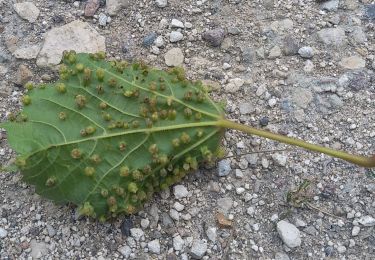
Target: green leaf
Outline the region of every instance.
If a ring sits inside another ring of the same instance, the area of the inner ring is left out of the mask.
[[[142,64],[111,63],[103,60],[102,54],[93,55],[69,53],[64,54],[64,64],[60,70],[60,80],[54,84],[43,85],[28,92],[24,102],[24,108],[14,121],[1,124],[8,132],[8,141],[19,156],[16,163],[21,171],[25,182],[35,185],[38,194],[58,202],[71,202],[79,206],[82,214],[104,219],[122,213],[132,213],[141,208],[143,204],[154,192],[167,187],[178,181],[190,171],[197,168],[197,162],[212,160],[220,142],[223,130],[215,124],[223,114],[222,110],[207,96],[207,92],[200,82],[187,81],[181,69],[173,69],[168,72],[150,68]]]

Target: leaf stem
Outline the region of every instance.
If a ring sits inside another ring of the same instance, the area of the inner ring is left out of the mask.
[[[338,158],[342,159],[360,166],[367,167],[375,167],[375,156],[369,157],[354,155],[341,151],[336,150],[313,144],[308,143],[304,141],[273,133],[263,130],[251,127],[228,120],[222,119],[217,122],[217,125],[226,128],[239,130],[248,134],[256,135],[262,137],[278,141],[284,143],[301,147],[305,149],[322,153]]]

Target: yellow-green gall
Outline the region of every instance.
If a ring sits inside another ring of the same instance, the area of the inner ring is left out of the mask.
[[[108,197],[109,193],[107,189],[102,189],[101,192],[101,196],[105,198]]]
[[[66,93],[67,89],[66,90],[66,85],[63,83],[58,83],[57,85],[56,83],[56,88],[57,92],[62,93]]]
[[[85,167],[84,172],[85,175],[89,177],[92,177],[95,173],[95,168],[88,166],[89,167]]]
[[[200,120],[202,119],[202,114],[200,112],[196,112],[198,113],[195,113],[195,119],[199,121]]]
[[[96,132],[96,128],[92,126],[89,126],[85,128],[86,133],[89,135],[94,134]]]
[[[121,177],[125,177],[129,176],[130,170],[129,171],[129,167],[125,166],[122,166],[120,169],[120,175]]]
[[[66,120],[67,116],[68,115],[64,112],[60,112],[58,115],[59,119],[63,121]]]
[[[133,95],[133,91],[129,90],[127,90],[122,94],[126,97],[132,97]]]
[[[172,110],[168,110],[168,116],[169,120],[175,120],[177,113],[177,111],[173,109]]]
[[[100,51],[95,54],[95,55],[98,59],[102,59],[102,60],[106,58],[106,53],[104,51]]]
[[[164,168],[162,168],[159,172],[161,177],[166,177],[167,175],[167,170]]]
[[[15,165],[20,168],[22,169],[23,168],[26,166],[26,160],[24,158],[18,157],[17,157],[15,161]]]
[[[143,169],[143,173],[147,174],[151,173],[152,169],[150,165],[148,165],[148,164],[144,166]]]
[[[136,183],[132,182],[130,182],[127,187],[129,192],[134,193],[134,194],[137,193],[138,189],[138,187]]]
[[[30,96],[26,95],[25,94],[22,98],[22,103],[26,106],[31,104],[31,100]]]
[[[91,202],[85,202],[84,205],[79,208],[79,215],[86,216],[96,217],[95,216],[95,212],[94,207],[89,203]]]
[[[71,153],[71,157],[74,159],[79,159],[83,156],[82,155],[81,151],[77,148],[76,148],[72,150]]]
[[[99,106],[101,109],[105,109],[109,106],[108,105],[107,103],[102,101],[103,102],[100,102]]]
[[[132,173],[132,178],[137,181],[141,181],[145,178],[144,177],[141,171],[137,170],[134,170]]]
[[[67,58],[69,62],[69,63],[73,64],[76,63],[77,58],[76,55],[75,51],[70,51],[67,56]]]
[[[124,151],[125,150],[127,146],[126,142],[120,142],[119,145],[119,149],[120,151]]]
[[[79,72],[83,72],[84,68],[85,68],[83,64],[82,63],[78,63],[77,65],[76,63],[76,70]]]
[[[158,112],[154,112],[151,116],[151,120],[154,122],[157,122],[159,118]]]
[[[159,163],[162,165],[166,165],[169,161],[169,160],[167,156],[168,155],[163,154],[161,155],[159,155],[159,156],[158,160],[159,158]]]
[[[140,124],[139,121],[136,120],[132,122],[132,127],[134,128],[138,128]]]
[[[103,85],[97,85],[96,88],[98,94],[103,94],[104,93],[104,89]]]
[[[110,196],[107,200],[107,202],[108,206],[112,206],[116,205],[117,202],[115,197],[114,196]]]
[[[109,113],[104,113],[103,111],[102,117],[105,121],[109,121],[113,118],[112,117]]]
[[[33,83],[31,82],[27,82],[24,87],[29,91],[31,91],[34,87]]]
[[[96,70],[96,76],[98,80],[98,81],[102,82],[104,79],[105,73],[104,69],[100,68]]]
[[[108,81],[108,86],[112,88],[116,87],[117,86],[117,82],[116,79],[112,78],[111,77]]]
[[[54,176],[51,177],[46,180],[45,186],[46,185],[48,187],[53,187],[57,182],[57,178]]]
[[[154,91],[156,91],[157,90],[157,86],[155,82],[151,82],[149,85],[149,90]]]
[[[180,140],[178,138],[174,138],[172,141],[172,145],[174,148],[178,148],[180,145]]]
[[[124,189],[121,187],[115,187],[115,190],[114,188],[115,193],[119,196],[123,196],[125,193]]]
[[[186,91],[188,92],[185,92],[184,96],[184,100],[188,101],[192,100],[193,94],[191,91]]]
[[[190,136],[185,132],[183,132],[180,138],[181,142],[184,144],[188,144],[191,140]]]
[[[87,100],[86,102],[86,97],[83,95],[77,95],[75,98],[75,102],[77,106],[77,107],[81,109],[81,108],[85,107]]]
[[[80,131],[80,135],[83,137],[87,136],[87,133],[85,129],[81,129]]]
[[[101,161],[101,157],[97,154],[95,154],[90,157],[90,161],[94,164],[99,164]]]
[[[184,110],[184,114],[186,118],[190,119],[191,117],[193,112],[192,111],[190,108],[185,108]]]
[[[197,130],[196,135],[199,139],[200,138],[203,137],[204,133],[204,131],[202,130]]]
[[[147,128],[152,128],[153,124],[152,120],[148,118],[145,119],[145,124]]]
[[[149,149],[148,149],[151,154],[155,154],[158,153],[158,149],[157,144],[153,144],[149,146]]]

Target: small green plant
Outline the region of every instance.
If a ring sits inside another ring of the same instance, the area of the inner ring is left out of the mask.
[[[225,129],[230,128],[330,155],[366,167],[375,167],[375,157],[369,158],[348,154],[236,123],[225,119],[223,109],[208,96],[208,89],[200,81],[187,81],[183,69],[175,68],[165,71],[150,68],[142,63],[129,64],[125,62],[105,61],[105,53],[89,54],[79,54],[72,51],[64,53],[63,63],[60,67],[60,79],[57,83],[34,86],[28,83],[28,93],[21,98],[25,108],[18,114],[10,116],[9,121],[0,124],[8,133],[8,140],[11,146],[18,154],[15,164],[21,172],[25,182],[35,185],[37,193],[56,202],[65,203],[70,202],[78,205],[81,214],[105,220],[123,213],[128,214],[135,213],[153,193],[166,188],[179,181],[188,173],[197,169],[200,163],[213,163],[215,159],[223,154],[220,144]]]

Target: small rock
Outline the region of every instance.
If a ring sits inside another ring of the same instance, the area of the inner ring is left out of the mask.
[[[147,36],[146,35],[143,39],[142,45],[145,47],[148,47],[152,45],[157,38],[157,34],[154,32],[149,33]]]
[[[179,251],[180,251],[184,248],[185,242],[181,237],[179,234],[178,236],[174,237],[173,240],[173,244],[174,250]]]
[[[15,50],[13,53],[14,56],[19,59],[25,59],[27,60],[36,58],[41,48],[41,46],[37,45],[32,45],[30,46],[22,47]]]
[[[184,28],[184,26],[183,22],[180,21],[176,19],[172,19],[171,23],[171,27],[174,28]]]
[[[177,31],[172,31],[170,34],[170,42],[174,43],[175,42],[181,41],[183,38],[183,34],[181,32]]]
[[[375,226],[375,218],[371,217],[373,216],[368,215],[366,216],[361,217],[358,221],[361,225],[368,227],[373,226]]]
[[[183,63],[184,59],[184,55],[181,49],[179,48],[173,48],[167,52],[164,56],[165,62],[167,66],[179,66]]]
[[[280,47],[276,45],[277,46],[275,46],[270,50],[268,58],[271,59],[275,59],[281,56],[282,53]]]
[[[239,105],[239,110],[241,115],[245,115],[253,113],[255,110],[255,106],[254,108],[253,104],[246,102],[241,102]]]
[[[37,19],[40,13],[39,9],[31,2],[23,2],[21,3],[17,3],[13,5],[14,9],[20,17],[24,19],[30,21],[28,22],[34,23]]]
[[[282,220],[277,223],[277,230],[280,237],[286,245],[290,248],[294,248],[300,246],[301,244],[300,232],[294,225],[287,222],[283,220]]]
[[[137,241],[139,241],[144,234],[143,230],[139,228],[134,228],[130,229],[131,236]]]
[[[354,226],[352,230],[352,236],[357,236],[358,235],[360,231],[360,227],[358,226]]]
[[[100,1],[98,0],[88,0],[85,6],[84,13],[84,14],[86,17],[90,17],[94,16],[94,15],[98,9],[100,5]]]
[[[238,169],[237,170],[236,168],[235,173],[236,178],[242,179],[244,176],[242,170]]]
[[[272,156],[272,157],[275,162],[278,166],[282,166],[284,167],[286,165],[288,157],[282,154],[278,153],[277,153],[273,155]]]
[[[366,64],[365,60],[358,56],[351,56],[349,57],[343,58],[340,63],[340,66],[346,69],[348,69],[352,70],[364,68]]]
[[[176,199],[179,199],[187,197],[189,193],[186,187],[182,185],[177,185],[173,187],[174,195]]]
[[[269,123],[269,118],[267,117],[263,117],[261,118],[260,118],[259,122],[260,126],[264,127],[268,125]]]
[[[154,43],[156,46],[156,47],[160,48],[164,46],[164,40],[162,36],[158,36],[155,40]]]
[[[347,248],[345,246],[341,245],[337,247],[337,249],[338,253],[342,254],[346,252]]]
[[[190,251],[190,255],[195,259],[201,259],[205,254],[207,250],[207,244],[205,241],[201,240],[194,240]]]
[[[148,227],[150,223],[151,222],[147,219],[142,219],[141,222],[141,227],[144,229],[148,228]]]
[[[356,43],[360,44],[365,42],[367,41],[367,37],[365,32],[363,30],[361,26],[355,26],[352,28],[353,30],[350,35],[352,40]]]
[[[106,11],[109,15],[113,16],[117,14],[121,9],[130,5],[130,0],[106,0]]]
[[[231,164],[229,159],[225,159],[220,161],[219,160],[217,172],[219,177],[223,177],[229,175],[229,174],[231,171]]]
[[[182,204],[176,201],[173,206],[179,213],[181,211],[184,210],[185,206]]]
[[[5,229],[0,227],[0,238],[5,238],[6,237],[8,233]]]
[[[130,254],[131,254],[132,250],[129,246],[125,245],[126,246],[119,247],[118,250],[126,259],[129,258]]]
[[[246,212],[247,212],[248,215],[253,217],[255,213],[255,208],[251,206],[249,207],[248,207]]]
[[[216,47],[220,46],[224,39],[225,33],[223,29],[221,28],[215,28],[217,29],[210,30],[203,33],[202,38],[206,41],[212,45],[210,46]]]
[[[246,64],[250,65],[251,63],[252,65],[255,60],[256,56],[256,52],[253,48],[247,47],[246,47],[242,49],[242,61]]]
[[[104,27],[105,25],[106,27],[108,17],[107,16],[106,14],[102,13],[100,13],[98,19],[98,21],[99,25]]]
[[[34,239],[32,239],[30,243],[31,254],[30,252],[30,254],[33,259],[37,259],[41,258],[46,255],[48,254],[48,247],[46,243],[42,242],[38,242]]]
[[[299,43],[295,38],[290,35],[288,35],[284,38],[283,42],[282,47],[283,54],[286,56],[289,56],[297,54],[299,49]]]
[[[168,0],[156,0],[156,2],[155,0],[156,4],[159,8],[163,8],[167,6],[168,4]]]
[[[223,214],[219,212],[216,216],[216,219],[218,224],[220,228],[232,228],[232,221],[227,219],[224,215],[225,214]]]
[[[62,58],[62,54],[64,50],[74,50],[78,53],[84,52],[87,53],[95,53],[99,51],[105,51],[105,37],[99,34],[87,23],[77,20],[68,24],[51,29],[46,35],[44,44],[38,56],[37,63],[38,66],[46,66],[59,64]]]
[[[281,252],[279,252],[275,254],[275,260],[290,260],[289,256],[285,253]]]
[[[225,87],[226,92],[233,93],[235,93],[239,91],[240,89],[244,84],[244,80],[240,78],[236,78],[234,79],[230,79],[228,84]]]
[[[222,214],[227,214],[232,207],[233,205],[233,200],[231,198],[227,197],[223,198],[221,198],[217,200],[217,203],[219,212],[224,213]]]
[[[215,227],[208,227],[206,231],[206,235],[209,240],[215,243],[217,239],[217,228]]]
[[[15,83],[19,85],[23,85],[30,81],[33,76],[33,74],[30,69],[26,66],[22,64],[21,64],[18,69],[16,74],[16,76],[17,74]]]
[[[156,254],[160,254],[160,244],[159,239],[156,239],[151,241],[147,244],[148,246],[148,248],[150,252]]]
[[[320,5],[322,6],[320,7],[322,10],[326,10],[331,12],[333,11],[337,11],[339,6],[339,0],[331,0],[327,1]]]
[[[48,226],[46,226],[49,237],[51,237],[55,236],[57,232],[56,231],[53,227],[54,226],[52,226],[48,224],[46,225]]]
[[[346,38],[344,29],[338,27],[336,28],[329,28],[323,29],[318,32],[318,36],[321,41],[326,45],[337,47],[342,46],[346,43]]]
[[[313,48],[312,48],[308,46],[305,46],[301,48],[298,50],[298,54],[299,53],[301,57],[306,58],[312,58],[314,56],[314,52]]]
[[[131,219],[132,218],[126,217],[123,221],[120,226],[120,231],[121,229],[122,234],[128,237],[131,235],[130,231],[133,227],[133,223]]]

